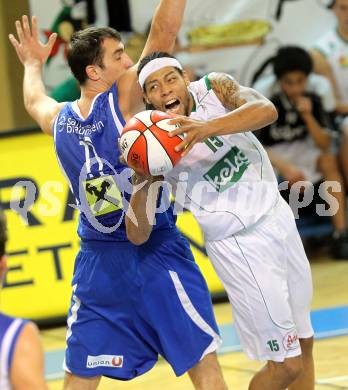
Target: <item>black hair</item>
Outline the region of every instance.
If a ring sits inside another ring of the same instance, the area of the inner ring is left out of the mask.
[[[167,58],[165,57],[177,59],[175,57],[168,53],[167,52],[155,51],[146,56],[142,58],[138,66],[137,73],[138,77],[143,68],[150,62],[155,59],[160,58]],[[147,110],[152,110],[156,108],[151,104],[147,103],[145,99],[143,99],[143,101]],[[175,69],[181,74],[179,75],[183,75],[183,73],[182,69],[175,67]],[[146,93],[145,84],[144,86],[144,90]]]
[[[74,76],[82,86],[86,82],[87,78],[86,69],[87,66],[96,64],[103,68],[103,55],[102,44],[105,38],[111,38],[121,42],[121,36],[119,32],[113,28],[107,27],[100,28],[94,27],[90,27],[76,32],[72,35],[67,57],[69,66]]]
[[[0,210],[0,259],[5,253],[5,247],[7,240],[7,234],[6,221],[4,213]]]
[[[329,3],[327,6],[327,8],[332,9],[334,7],[336,0],[333,0],[330,2]]]
[[[313,67],[313,63],[311,58],[308,52],[302,48],[297,46],[284,46],[279,49],[277,53],[273,59],[273,70],[278,80],[287,73],[294,71],[300,71],[304,73],[308,76],[312,71]]]

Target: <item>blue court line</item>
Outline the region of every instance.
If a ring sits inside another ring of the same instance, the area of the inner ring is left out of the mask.
[[[344,335],[348,335],[348,305],[331,308],[316,310],[311,313],[311,319],[315,334],[315,339],[321,339],[340,336]],[[46,379],[49,380],[61,379],[63,376],[62,364],[65,350],[54,350],[45,353]],[[235,328],[233,324],[219,326],[223,342],[218,352],[221,353],[227,353],[241,350],[240,343]]]
[[[315,339],[321,339],[340,336],[343,335],[348,335],[348,306],[342,306],[333,308],[314,310],[316,311],[311,312],[311,319],[315,334]],[[220,327],[221,336],[223,341],[219,351],[220,353],[224,353],[236,351],[240,351],[241,347],[235,328],[233,324],[228,324]]]

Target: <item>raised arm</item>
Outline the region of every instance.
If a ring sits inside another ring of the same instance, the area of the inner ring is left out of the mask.
[[[266,98],[255,90],[247,87],[240,86],[238,82],[229,75],[222,73],[210,73],[209,80],[213,90],[223,106],[231,112],[218,118],[207,121],[200,121],[184,117],[178,118],[171,121],[172,124],[177,124],[181,127],[171,133],[171,136],[182,133],[186,133],[186,138],[177,148],[178,152],[182,150],[185,156],[191,149],[195,143],[202,142],[206,139],[212,136],[225,135],[260,129],[268,125],[277,119],[277,111],[273,104]]]
[[[161,0],[159,5],[155,11],[149,35],[142,53],[140,59],[155,51],[164,51],[170,53],[173,51],[178,31],[180,29],[184,13],[186,2],[186,0]]]
[[[26,109],[31,116],[38,124],[44,133],[52,135],[53,120],[64,105],[64,103],[58,103],[47,95],[43,81],[42,76],[43,67],[51,51],[57,36],[55,33],[50,36],[47,44],[43,44],[39,41],[37,20],[35,16],[32,17],[32,27],[30,28],[28,17],[24,15],[21,22],[17,20],[15,24],[17,33],[17,39],[10,33],[9,39],[15,49],[19,59],[24,67],[24,77],[23,86],[24,104]]]
[[[154,14],[149,35],[142,53],[140,59],[154,51],[163,51],[171,53],[174,47],[177,34],[181,25],[186,4],[186,0],[161,0]],[[139,107],[143,107],[142,92],[137,79],[137,64],[129,69],[123,77],[118,81],[119,97],[119,102],[122,113],[126,120],[132,115],[139,111]]]

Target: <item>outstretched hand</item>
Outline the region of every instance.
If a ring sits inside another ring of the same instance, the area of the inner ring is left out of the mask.
[[[168,137],[173,137],[177,135],[184,135],[185,137],[183,141],[178,145],[174,148],[178,152],[182,152],[181,155],[182,157],[186,156],[196,143],[203,142],[209,135],[208,131],[209,127],[209,122],[198,120],[193,119],[183,116],[179,116],[169,121],[169,124],[177,126],[177,129],[170,132]]]
[[[13,34],[9,34],[9,39],[16,51],[19,58],[23,65],[32,62],[38,62],[42,65],[46,62],[49,55],[55,42],[57,37],[56,33],[51,34],[46,44],[41,43],[39,39],[37,20],[35,16],[32,17],[31,28],[30,27],[28,16],[24,15],[21,21],[17,20],[15,23],[18,39],[17,41]]]

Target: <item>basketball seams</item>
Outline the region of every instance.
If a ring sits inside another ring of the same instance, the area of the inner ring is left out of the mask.
[[[149,147],[146,136],[144,135],[146,134],[142,134],[143,138],[144,136],[146,147],[146,157],[147,169],[147,173],[150,173],[149,155],[148,151]]]
[[[128,156],[129,156],[132,154],[132,150],[136,148],[137,141],[138,143],[140,139],[144,139],[145,143],[145,147],[146,153],[145,152],[146,158],[146,165],[148,166],[142,167],[146,169],[145,174],[147,174],[149,173],[149,169],[148,152],[148,145],[147,140],[144,134],[145,133],[140,133],[140,134],[133,143],[131,147],[129,149],[127,157],[127,163],[131,166],[130,162],[129,164]]]
[[[121,149],[124,157],[127,162],[128,160],[128,158],[129,152],[131,148],[136,142],[140,135],[144,133],[134,129],[131,130],[129,130],[123,134],[122,135],[120,139]],[[124,141],[126,141],[126,143],[130,143],[130,146],[123,149],[122,146]],[[137,134],[135,137],[134,133],[138,133]]]
[[[129,131],[135,130],[141,132],[139,133],[143,133],[147,128],[146,124],[143,121],[136,117],[133,117],[130,121],[131,123],[127,122],[127,123],[123,130],[122,134],[124,134]],[[143,128],[138,128],[139,124],[143,126]]]
[[[129,120],[124,128],[121,137],[121,149],[126,160],[129,166],[135,170],[147,174],[161,174],[158,172],[166,172],[174,167],[180,159],[180,153],[176,152],[174,148],[183,138],[178,136],[172,138],[167,135],[176,127],[167,123],[173,116],[166,113],[154,110],[148,110],[135,115]]]
[[[148,130],[150,130],[152,135],[154,136],[161,146],[170,160],[174,168],[175,161],[173,161],[173,160],[167,151],[165,146],[157,136],[155,133],[156,132],[153,132],[151,128],[152,126],[156,126],[156,124],[152,125]]]
[[[149,128],[153,123],[152,118],[151,120],[151,115],[152,111],[150,110],[146,110],[148,111],[144,111],[135,115],[134,118],[135,118],[141,122],[145,127],[145,128]]]
[[[172,118],[168,118],[166,119],[161,119],[160,121],[156,122],[156,126],[160,129],[164,131],[169,132],[173,131],[177,129],[177,126],[175,125],[169,125],[165,122]],[[177,138],[178,137],[182,140],[184,140],[185,136],[181,134],[177,134]],[[169,126],[170,128],[166,127]]]

